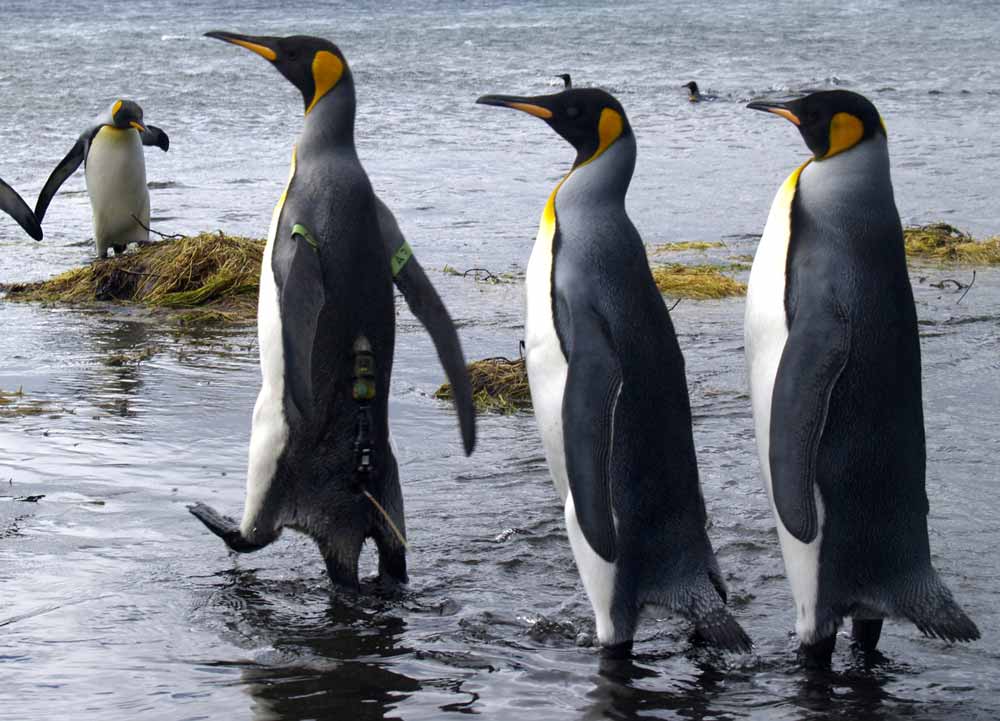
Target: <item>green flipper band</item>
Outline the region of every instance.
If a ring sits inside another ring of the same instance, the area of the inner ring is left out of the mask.
[[[318,252],[318,244],[316,240],[307,228],[300,224],[295,224],[292,229],[292,235],[298,235],[302,237],[313,250]]]
[[[396,277],[413,255],[413,251],[408,242],[404,240],[403,244],[396,250],[391,259],[391,264],[392,276]]]

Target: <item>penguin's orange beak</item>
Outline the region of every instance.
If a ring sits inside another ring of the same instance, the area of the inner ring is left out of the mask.
[[[790,109],[786,103],[776,102],[757,101],[749,103],[746,108],[760,110],[775,114],[785,118],[797,126],[802,125],[799,117]]]
[[[519,96],[487,95],[477,98],[476,103],[480,104],[513,108],[545,120],[553,118],[553,111],[544,105],[548,96],[525,97]]]
[[[146,132],[146,128],[141,124],[135,121],[130,121],[130,125],[134,128],[140,132]]]
[[[204,34],[207,37],[218,39],[245,48],[263,57],[270,62],[274,62],[278,56],[276,50],[270,46],[275,42],[275,38],[259,36],[250,36],[221,31],[211,31]]]

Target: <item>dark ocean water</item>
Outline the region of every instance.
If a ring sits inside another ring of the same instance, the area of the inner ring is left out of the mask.
[[[406,506],[412,583],[402,599],[331,597],[320,557],[308,539],[290,532],[262,553],[235,559],[186,512],[185,504],[202,500],[237,516],[241,510],[250,416],[259,381],[254,329],[212,329],[190,334],[138,312],[45,308],[0,302],[0,391],[22,390],[35,415],[0,413],[0,719],[438,719],[457,712],[498,719],[992,719],[1000,717],[997,409],[1000,404],[1000,272],[981,268],[967,297],[931,285],[972,271],[916,265],[911,272],[921,321],[933,561],[984,634],[975,645],[948,647],[899,622],[886,625],[879,662],[865,664],[842,639],[830,673],[803,673],[795,663],[794,615],[769,508],[758,475],[742,351],[743,299],[682,303],[672,312],[688,367],[702,480],[715,544],[737,615],[757,643],[753,654],[726,657],[691,645],[685,624],[652,618],[641,626],[634,661],[609,667],[577,640],[593,631],[591,613],[577,576],[531,415],[483,417],[477,453],[465,459],[451,407],[430,397],[442,376],[427,336],[401,303],[391,413]],[[0,175],[33,202],[48,174],[91,118],[120,96],[132,97],[171,138],[171,152],[146,151],[154,227],[169,233],[216,229],[263,237],[302,121],[299,93],[260,58],[199,36],[212,28],[260,34],[318,33],[338,43],[351,63],[358,89],[357,146],[375,187],[392,208],[459,325],[469,358],[516,354],[523,322],[523,285],[489,285],[439,272],[445,266],[523,271],[545,197],[572,161],[572,150],[536,119],[472,105],[482,92],[539,93],[557,89],[556,73],[571,71],[576,84],[606,86],[623,102],[638,137],[639,159],[629,198],[629,212],[647,243],[724,239],[727,247],[680,257],[725,262],[753,251],[774,191],[807,152],[790,125],[742,108],[750,97],[843,86],[871,96],[888,123],[897,203],[905,222],[945,220],[979,235],[1000,230],[996,169],[1000,128],[999,6],[993,2],[804,3],[745,1],[725,5],[439,2],[305,4],[138,2],[76,6],[52,2],[7,2],[0,9]],[[92,258],[90,212],[81,172],[67,183],[46,216],[46,240],[35,244],[0,217],[0,282],[44,277]],[[721,98],[690,105],[680,85],[692,79]],[[148,359],[113,364],[118,353]]]

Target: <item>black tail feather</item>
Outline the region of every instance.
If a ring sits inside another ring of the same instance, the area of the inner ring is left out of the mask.
[[[932,569],[927,575],[911,584],[900,604],[901,614],[913,622],[921,632],[928,636],[950,642],[969,642],[980,638],[980,630],[955,601],[951,592]]]

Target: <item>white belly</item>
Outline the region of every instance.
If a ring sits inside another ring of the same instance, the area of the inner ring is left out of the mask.
[[[819,554],[823,525],[823,506],[817,488],[816,500],[820,532],[812,543],[804,544],[793,537],[780,520],[773,503],[769,450],[772,396],[775,378],[788,335],[784,302],[787,257],[794,183],[790,177],[776,194],[752,267],[748,286],[745,321],[745,348],[751,392],[754,423],[761,473],[775,518],[786,570],[796,605],[797,617],[796,629],[800,638],[807,643],[813,640],[818,587]]]
[[[87,156],[85,173],[87,188],[92,208],[94,233],[98,254],[103,257],[110,246],[148,240],[149,202],[143,149],[138,131],[132,129],[122,130],[104,125],[93,139]]]
[[[279,221],[287,190],[287,186],[274,210],[262,261],[258,307],[258,333],[262,383],[254,409],[248,463],[246,497],[241,532],[248,537],[253,531],[265,497],[275,475],[278,460],[288,441],[289,429],[283,406],[284,384],[284,365],[281,316],[271,260]],[[295,156],[294,149],[288,185],[295,175]]]
[[[526,301],[525,340],[526,365],[535,417],[539,427],[546,458],[555,487],[564,503],[568,492],[562,418],[562,406],[568,366],[560,346],[554,323],[551,292],[553,227],[551,232],[543,220],[528,265],[526,275]]]
[[[554,323],[551,285],[553,261],[552,246],[555,229],[554,216],[544,213],[526,273],[526,290],[527,294],[525,332],[526,363],[535,417],[541,434],[544,451],[554,485],[564,504],[564,516],[571,548],[586,592],[594,610],[598,640],[603,644],[610,643],[615,636],[611,615],[616,569],[613,563],[606,562],[588,544],[578,522],[567,476],[562,410],[568,369],[567,360],[562,351]]]

